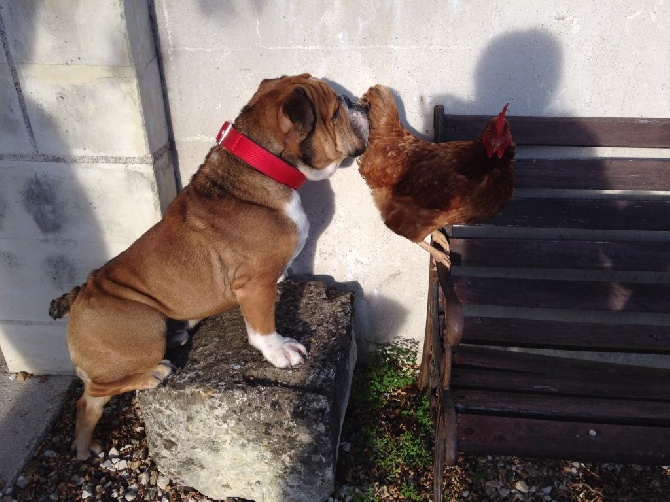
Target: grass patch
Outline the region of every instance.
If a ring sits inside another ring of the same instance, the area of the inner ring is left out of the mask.
[[[356,488],[351,500],[358,501],[369,501],[395,499],[410,500],[425,500],[431,496],[422,487],[431,485],[427,478],[432,476],[433,446],[433,432],[428,397],[416,389],[417,369],[415,344],[405,342],[380,348],[370,355],[367,364],[358,365],[354,373],[349,407],[343,428],[342,441],[349,444],[348,452],[342,451],[338,474],[338,484]]]

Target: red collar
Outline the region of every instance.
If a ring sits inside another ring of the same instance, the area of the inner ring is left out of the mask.
[[[251,166],[271,178],[296,190],[300,188],[306,180],[305,175],[297,169],[255,143],[243,134],[234,129],[233,125],[226,121],[221,128],[217,136],[216,140],[219,145]]]

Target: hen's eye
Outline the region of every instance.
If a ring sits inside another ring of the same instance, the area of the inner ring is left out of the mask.
[[[340,111],[339,106],[335,111],[333,115],[331,120],[334,122],[338,120],[340,116]]]

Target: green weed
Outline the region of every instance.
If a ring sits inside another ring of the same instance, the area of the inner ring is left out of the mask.
[[[354,373],[350,401],[343,431],[343,440],[351,443],[352,449],[345,468],[351,472],[355,471],[357,479],[369,479],[371,485],[379,488],[380,480],[387,489],[407,500],[426,500],[426,494],[419,493],[418,488],[406,482],[409,477],[417,479],[431,471],[433,456],[433,430],[428,397],[417,390],[416,385],[417,371],[416,348],[406,344],[381,347],[370,355],[367,364],[357,367]],[[359,487],[360,493],[370,497],[377,491]],[[368,501],[374,498],[363,498]]]
[[[400,492],[403,497],[407,500],[413,501],[417,501],[419,502],[425,500],[420,494],[417,488],[413,486],[403,482]]]

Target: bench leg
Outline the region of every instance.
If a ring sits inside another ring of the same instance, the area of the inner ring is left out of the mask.
[[[444,390],[437,400],[437,412],[435,434],[434,475],[434,502],[441,502],[444,479],[444,472],[445,466],[452,466],[456,464],[458,452],[457,435],[457,425],[456,414],[451,394],[449,390]]]

